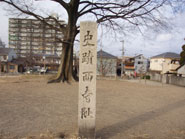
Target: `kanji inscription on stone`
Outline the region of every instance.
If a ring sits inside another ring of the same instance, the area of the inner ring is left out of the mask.
[[[79,137],[83,138],[94,139],[95,137],[95,128],[96,108],[96,73],[97,53],[97,23],[89,21],[87,22],[81,22],[80,25],[80,45],[79,72],[79,93],[78,114],[78,121],[79,133]]]

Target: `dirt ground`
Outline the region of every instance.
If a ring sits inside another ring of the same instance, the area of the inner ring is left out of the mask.
[[[109,80],[97,80],[97,104],[96,127],[96,137],[104,139],[185,139],[185,88],[171,85],[163,85],[159,83],[147,81],[146,84],[142,81],[131,81]],[[40,135],[40,133],[45,133],[49,131],[55,134],[61,133],[62,132],[69,135],[74,135],[77,133],[78,83],[66,84],[59,83],[51,84],[47,84],[47,77],[39,76],[35,77],[29,76],[21,76],[17,77],[0,77],[0,139],[7,136],[17,138],[35,135]]]

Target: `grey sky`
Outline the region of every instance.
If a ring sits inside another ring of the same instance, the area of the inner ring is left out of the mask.
[[[144,54],[144,56],[149,57],[165,52],[174,52],[179,53],[182,51],[181,47],[185,42],[184,40],[185,36],[185,11],[181,13],[176,13],[176,15],[172,17],[170,11],[166,10],[165,14],[171,18],[170,22],[172,23],[172,28],[169,29],[164,31],[158,31],[157,33],[152,30],[148,29],[144,31],[144,36],[140,34],[141,33],[132,33],[135,35],[127,36],[122,36],[118,38],[116,40],[107,36],[102,39],[102,49],[116,56],[120,56],[121,54],[122,43],[119,41],[124,40],[125,54],[125,55],[129,56],[133,56],[137,54]],[[6,44],[8,47],[8,18],[13,16],[7,16],[8,14],[3,10],[3,6],[5,5],[1,5],[0,8],[0,37]],[[62,18],[62,20],[66,20],[66,15],[61,9],[59,12],[59,5],[56,4],[52,2],[43,2],[38,4],[44,4],[45,9],[50,12],[57,12]]]

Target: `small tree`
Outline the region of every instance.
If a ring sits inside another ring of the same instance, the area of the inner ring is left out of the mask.
[[[98,66],[97,64],[97,69],[101,76],[102,74],[103,77],[108,75],[112,76],[113,74],[117,74],[115,73],[117,72],[113,73],[115,70],[114,71],[115,67],[115,64],[113,59],[105,58],[100,58],[102,57],[98,58],[99,62]]]
[[[164,14],[159,12],[160,7],[167,5],[173,5],[173,4],[177,5],[184,2],[184,0],[178,1],[180,0],[173,0],[175,1],[167,0],[110,0],[50,0],[57,3],[66,11],[68,17],[63,38],[60,38],[60,40],[63,44],[61,59],[61,63],[59,67],[57,77],[50,82],[70,81],[75,77],[73,73],[73,48],[76,35],[79,33],[79,21],[85,17],[85,16],[89,16],[100,25],[104,26],[114,31],[121,31],[125,30],[129,26],[134,26],[138,28],[155,24],[156,25],[162,24],[161,18],[160,16]],[[12,7],[25,14],[34,17],[39,20],[46,23],[48,25],[51,26],[45,19],[46,18],[37,13],[39,12],[33,7],[35,1],[40,1],[38,0],[33,1],[25,0],[0,0],[0,2],[6,3]],[[61,29],[53,26],[56,30],[61,30]],[[56,19],[53,19],[59,24]]]
[[[185,61],[185,43],[182,47],[182,52],[180,54],[180,58],[181,56],[180,61],[180,65],[182,65]]]

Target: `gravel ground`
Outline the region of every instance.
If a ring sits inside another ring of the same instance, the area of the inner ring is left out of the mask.
[[[171,85],[162,85],[159,83],[148,81],[145,85],[144,81],[135,81],[101,80],[97,80],[97,101],[96,134],[97,138],[108,139],[185,139],[185,88]],[[29,136],[36,136],[49,131],[55,134],[62,133],[60,132],[70,135],[75,135],[77,132],[77,121],[78,83],[66,84],[61,83],[47,84],[48,76],[20,76],[16,77],[0,77],[0,138],[10,137],[11,138],[19,138]]]

